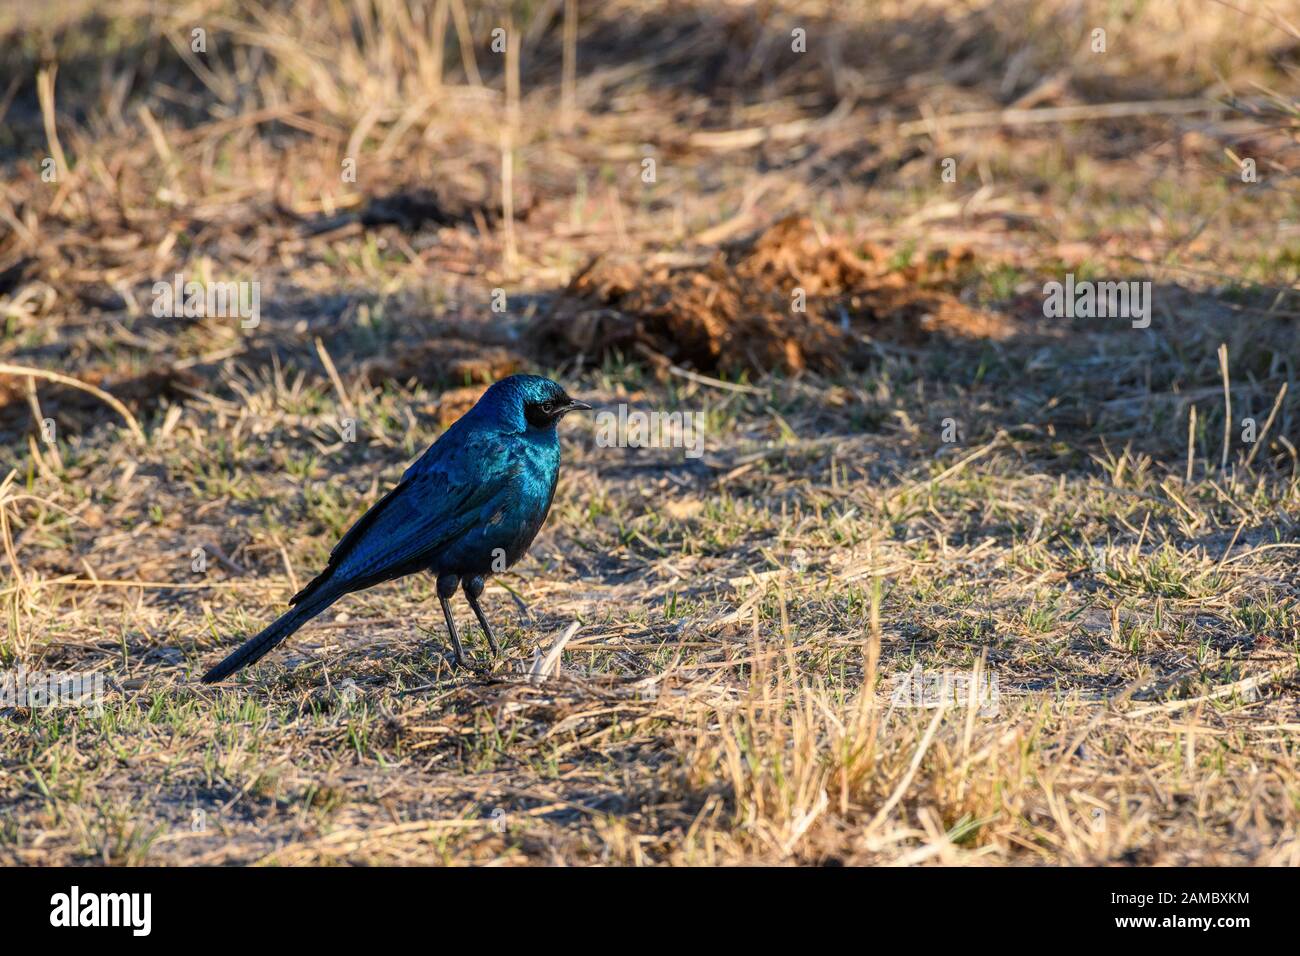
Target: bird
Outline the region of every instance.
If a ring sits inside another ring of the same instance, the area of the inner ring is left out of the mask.
[[[290,599],[291,608],[202,676],[202,683],[212,684],[257,661],[345,595],[409,574],[429,572],[436,576],[436,591],[450,637],[457,667],[467,666],[449,602],[460,586],[495,656],[500,650],[479,602],[488,575],[508,569],[525,554],[548,515],[557,484],[561,457],[557,425],[568,413],[593,407],[570,397],[558,383],[538,375],[516,374],[497,381],[405,471],[399,483],[366,511],[334,546],[324,570]]]

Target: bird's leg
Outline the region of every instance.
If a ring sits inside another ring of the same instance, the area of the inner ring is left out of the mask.
[[[458,667],[466,667],[463,649],[459,640],[449,602],[449,598],[453,596],[459,584],[459,577],[454,574],[443,574],[438,577],[436,586],[439,601],[443,610],[448,630],[453,646],[455,661]]]
[[[500,653],[491,628],[477,600],[484,590],[485,583],[482,575],[463,579],[463,589],[468,601],[482,628],[494,656]]]

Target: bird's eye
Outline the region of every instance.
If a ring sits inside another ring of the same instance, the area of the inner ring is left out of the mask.
[[[549,415],[553,410],[554,406],[552,401],[548,401],[541,404],[541,409],[544,413]]]

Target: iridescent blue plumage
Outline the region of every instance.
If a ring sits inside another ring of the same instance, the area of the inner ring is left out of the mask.
[[[461,585],[495,652],[495,640],[478,603],[486,575],[505,570],[523,556],[546,518],[558,478],[561,451],[555,425],[569,411],[590,407],[569,398],[558,384],[538,376],[515,375],[493,384],[470,411],[452,425],[404,474],[400,483],[363,515],[335,546],[325,570],[289,601],[295,607],[204,675],[204,682],[214,682],[255,661],[347,593],[414,572],[429,571],[438,576],[438,591],[458,664],[464,659],[447,601]]]

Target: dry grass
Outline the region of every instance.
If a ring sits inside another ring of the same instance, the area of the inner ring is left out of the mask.
[[[886,2],[858,18],[810,1],[741,6],[634,0],[580,6],[574,70],[565,69],[565,5],[229,0],[174,6],[8,8],[0,16],[0,191],[0,441],[0,608],[5,666],[103,672],[110,686],[103,711],[0,709],[0,861],[8,863],[859,863],[1032,864],[1300,863],[1297,676],[1300,649],[1296,146],[1296,17],[1191,0],[1163,4]],[[200,688],[191,677],[278,610],[350,523],[493,377],[522,365],[553,373],[592,403],[704,413],[707,450],[601,448],[593,422],[566,423],[564,471],[552,516],[528,559],[490,587],[485,602],[506,643],[490,678],[449,671],[430,579],[406,579],[345,600],[229,688]],[[851,326],[861,363],[792,374],[682,369],[655,352],[537,353],[531,335],[595,253],[662,265],[673,304],[679,269],[794,213],[908,287],[936,250],[964,249],[943,293],[1013,333],[961,341]],[[1069,273],[1153,281],[1153,325],[1043,318],[1041,287]],[[260,282],[262,322],[153,316],[152,285],[175,275]],[[995,704],[948,695],[917,708],[897,688],[914,671],[997,682]],[[536,659],[576,620],[557,676],[533,677]],[[489,49],[491,28],[519,25],[517,62]],[[207,29],[207,53],[189,50],[193,27]],[[1095,26],[1108,30],[1104,55],[1088,47]],[[940,181],[943,158],[956,158],[957,182]],[[800,25],[810,52],[787,52]]]

